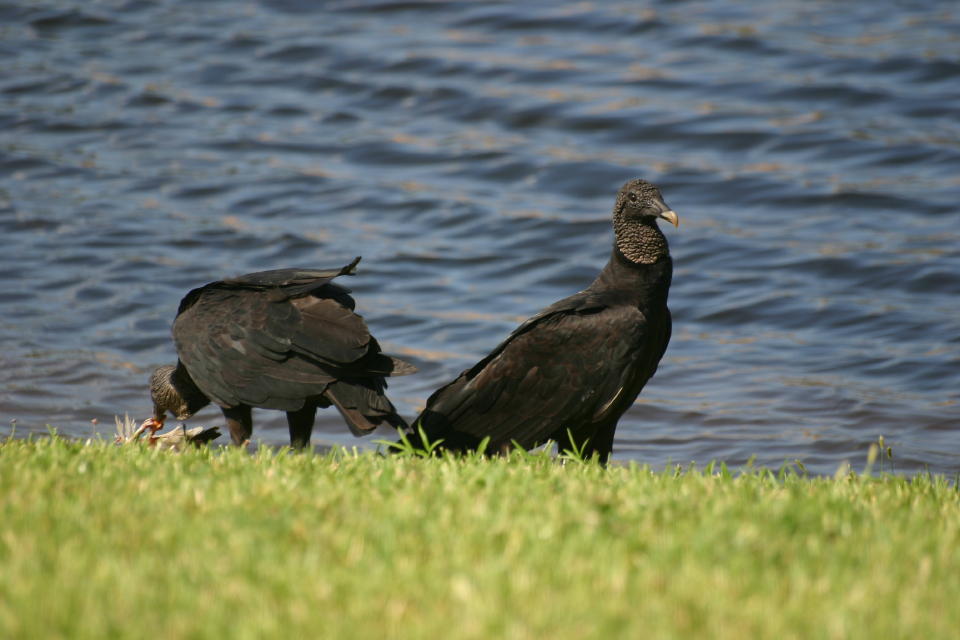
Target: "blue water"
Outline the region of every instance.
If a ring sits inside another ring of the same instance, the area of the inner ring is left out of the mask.
[[[112,433],[115,414],[144,419],[151,411],[145,381],[152,367],[176,359],[168,331],[181,296],[192,287],[228,275],[288,266],[330,267],[363,255],[359,276],[349,281],[361,311],[385,348],[418,364],[421,373],[392,382],[391,395],[403,414],[412,417],[431,391],[483,356],[525,317],[590,283],[609,255],[612,198],[622,181],[639,176],[656,182],[681,218],[680,229],[667,229],[676,268],[670,297],[675,333],[658,373],[619,424],[614,457],[653,464],[801,460],[812,472],[831,473],[845,460],[862,468],[869,444],[882,434],[893,447],[895,470],[960,471],[960,8],[954,2],[504,2],[171,2],[0,2],[0,434],[45,432],[48,423],[74,436]],[[350,436],[333,410],[322,413],[314,441],[369,445]],[[288,440],[282,413],[257,412],[254,436],[278,445]],[[219,412],[208,408],[192,424],[219,424]]]

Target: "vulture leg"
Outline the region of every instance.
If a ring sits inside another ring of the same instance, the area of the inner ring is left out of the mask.
[[[222,412],[224,416],[234,444],[243,446],[248,443],[252,434],[252,414],[250,406],[242,404],[235,407],[226,408],[222,408]]]
[[[600,464],[605,466],[612,452],[616,423],[601,426],[596,429],[591,440],[587,442],[584,452],[584,457],[588,459],[594,455],[594,453],[598,454]]]
[[[289,430],[291,447],[297,449],[303,449],[309,446],[317,408],[315,403],[307,401],[302,408],[296,411],[286,412]]]

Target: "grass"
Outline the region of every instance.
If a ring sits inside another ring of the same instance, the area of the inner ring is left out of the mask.
[[[489,460],[376,456],[335,452],[327,456],[202,450],[175,454],[138,447],[45,438],[0,443],[0,638],[260,638],[264,637],[369,638],[687,638],[953,638],[960,627],[960,503],[956,488],[938,476],[805,478],[792,473],[673,470],[660,473],[636,466],[605,469],[572,461],[562,466],[540,454]]]

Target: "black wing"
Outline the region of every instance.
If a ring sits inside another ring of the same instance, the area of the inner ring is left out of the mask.
[[[316,270],[306,269],[280,269],[257,272],[213,282],[189,292],[181,301],[178,311],[178,316],[191,306],[206,292],[211,289],[230,290],[273,290],[281,296],[292,297],[309,293],[331,282],[334,278],[344,275],[355,275],[357,263],[362,259],[358,256],[349,264],[339,269]],[[347,296],[351,310],[354,306],[353,299]],[[339,286],[340,290],[349,294],[349,290]]]
[[[352,311],[353,301],[344,289],[328,281],[339,273],[280,270],[223,281],[215,282],[189,293],[174,323],[173,333],[179,357],[200,389],[217,404],[228,407],[240,404],[291,411],[301,408],[305,398],[322,394],[330,384],[341,378],[359,378],[408,373],[412,367],[382,354],[362,318]],[[265,281],[286,283],[266,287]]]
[[[523,324],[488,356],[431,396],[419,420],[430,439],[444,438],[445,446],[455,449],[474,447],[483,437],[490,436],[493,449],[516,443],[528,448],[565,433],[566,428],[577,433],[587,426],[615,420],[631,404],[648,378],[652,375],[665,348],[662,326],[653,326],[636,306],[620,304],[586,292],[555,304]]]

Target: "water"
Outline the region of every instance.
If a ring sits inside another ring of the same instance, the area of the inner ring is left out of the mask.
[[[738,466],[755,454],[760,465],[800,459],[814,472],[831,474],[844,459],[861,468],[870,442],[882,435],[893,445],[895,470],[960,471],[960,12],[953,2],[669,2],[495,3],[395,1],[310,2],[0,2],[0,420],[0,434],[44,432],[48,423],[71,435],[111,434],[116,414],[145,418],[151,411],[145,382],[150,368],[175,359],[168,329],[187,289],[223,276],[285,266],[331,267],[362,254],[360,276],[349,281],[362,312],[386,349],[414,361],[422,371],[390,385],[402,414],[412,416],[432,391],[484,355],[524,318],[588,284],[609,256],[612,197],[623,180],[641,175],[657,183],[683,222],[667,231],[676,267],[670,299],[675,334],[659,371],[618,427],[614,457],[660,465],[717,459]],[[256,412],[255,436],[280,445],[288,440],[282,413]],[[322,413],[314,441],[357,444],[331,409]],[[219,411],[207,409],[192,424],[219,424]]]

